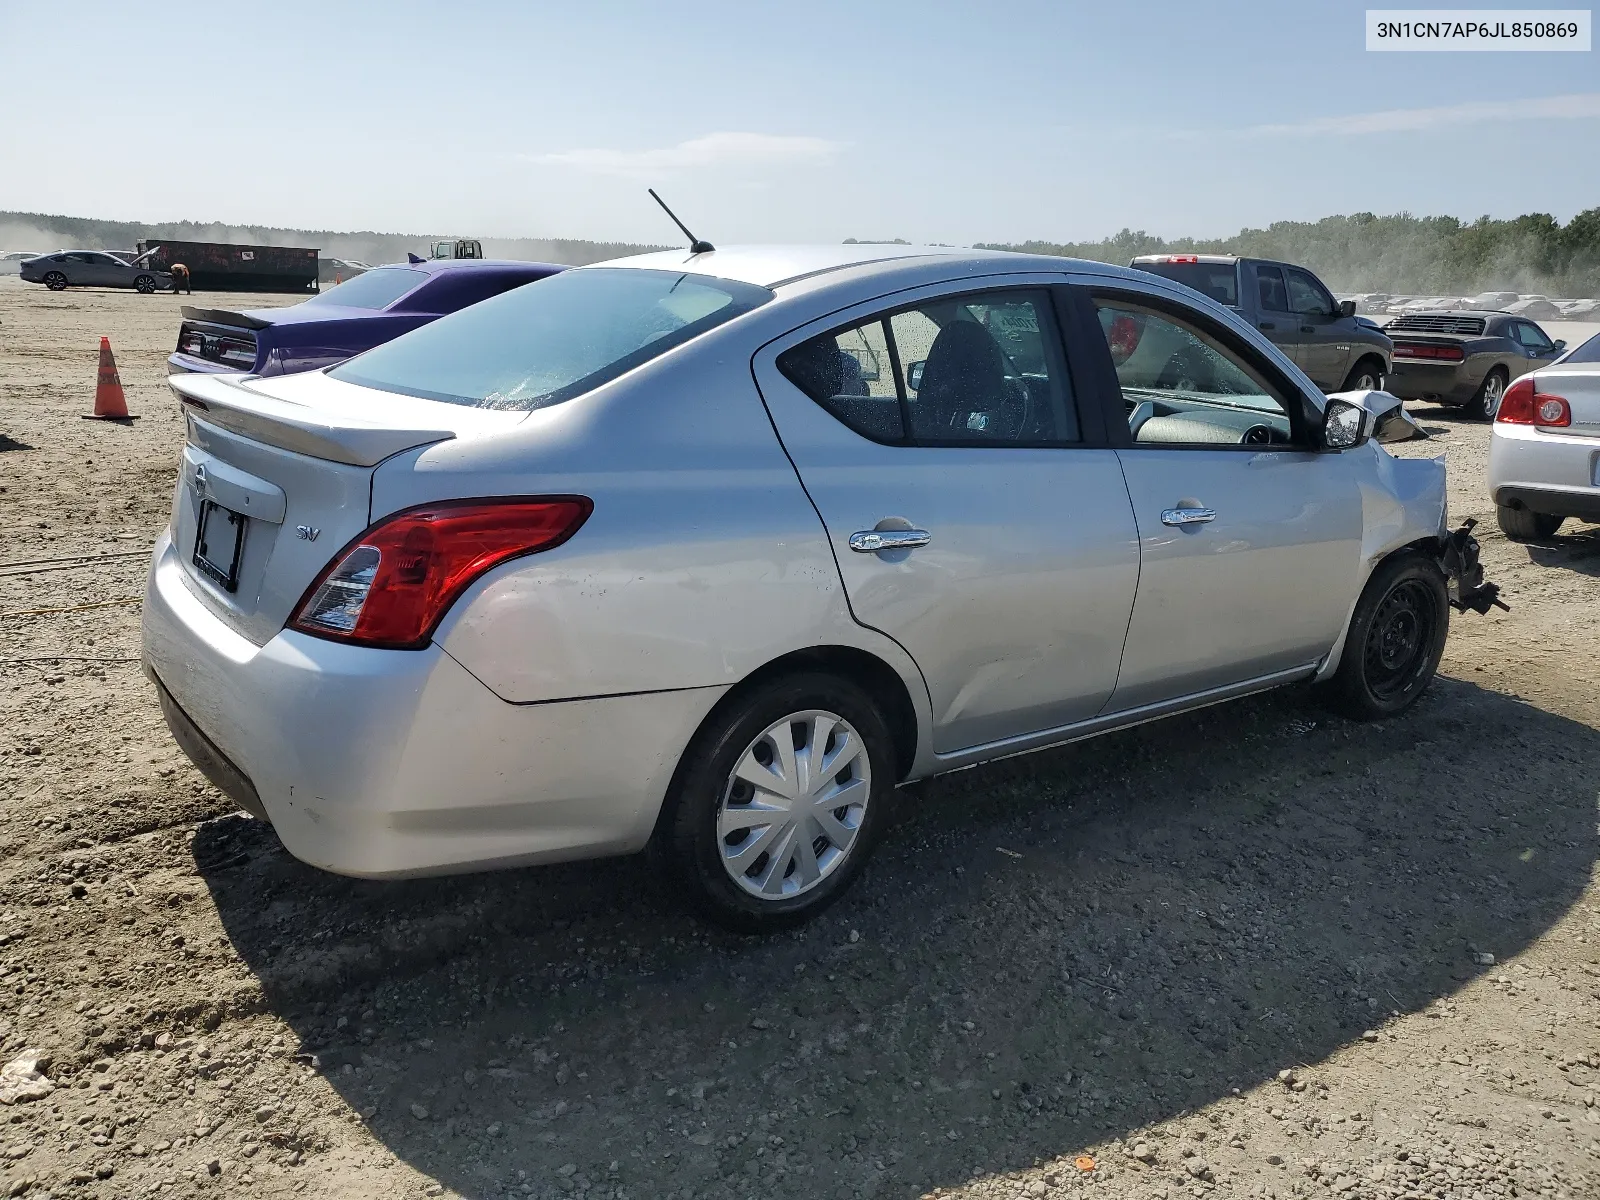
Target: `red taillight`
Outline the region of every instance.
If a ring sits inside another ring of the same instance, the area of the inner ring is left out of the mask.
[[[571,537],[593,511],[590,499],[564,496],[521,499],[456,501],[418,507],[386,517],[347,546],[318,577],[297,607],[288,627],[324,638],[394,649],[416,649],[426,645],[440,619],[473,581],[494,567],[515,558],[553,548]]]
[[[1169,263],[1199,263],[1199,256],[1191,255],[1180,255],[1178,256],[1167,256],[1162,261]]]
[[[1395,342],[1393,352],[1395,357],[1400,357],[1446,361],[1463,361],[1465,357],[1464,350],[1459,346],[1418,343]]]
[[[1570,405],[1564,397],[1538,393],[1535,380],[1524,376],[1506,390],[1495,418],[1499,423],[1549,427],[1569,427],[1572,419]]]

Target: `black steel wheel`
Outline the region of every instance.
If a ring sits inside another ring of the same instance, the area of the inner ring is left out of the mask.
[[[1387,559],[1375,571],[1355,608],[1339,667],[1330,686],[1336,705],[1352,718],[1367,720],[1396,716],[1416,702],[1434,677],[1443,651],[1449,623],[1448,592],[1443,572],[1433,559],[1412,550]]]

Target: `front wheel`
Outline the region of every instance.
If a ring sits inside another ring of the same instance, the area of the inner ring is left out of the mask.
[[[829,674],[805,673],[763,684],[714,715],[691,745],[657,828],[651,852],[696,908],[712,922],[739,932],[762,933],[796,925],[820,913],[850,886],[871,851],[895,785],[895,754],[888,728],[874,701],[854,684]]]
[[[44,276],[43,281],[49,290],[56,291],[65,290],[68,285],[68,281],[65,275],[58,271],[51,271]]]
[[[1385,375],[1381,364],[1372,359],[1364,359],[1354,367],[1340,390],[1347,392],[1351,391],[1384,390]]]
[[[1341,711],[1354,719],[1369,720],[1396,716],[1416,702],[1435,675],[1444,648],[1449,622],[1449,603],[1446,579],[1438,564],[1420,553],[1408,552],[1386,559],[1373,574],[1355,608],[1338,670],[1330,684],[1330,698]]]
[[[141,294],[153,294],[157,289],[157,283],[153,276],[142,274],[135,279],[135,288]]]
[[[1507,387],[1507,375],[1503,368],[1495,367],[1487,375],[1475,396],[1465,407],[1465,411],[1475,419],[1486,421],[1494,420]]]
[[[1554,536],[1564,522],[1565,517],[1534,512],[1524,508],[1515,508],[1505,505],[1497,505],[1497,521],[1503,533],[1511,540],[1517,542],[1543,540]]]

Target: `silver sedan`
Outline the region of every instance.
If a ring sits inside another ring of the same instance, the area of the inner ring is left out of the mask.
[[[1443,463],[1393,458],[1377,443],[1417,435],[1394,397],[1370,391],[1326,399],[1284,355],[1227,309],[1152,275],[1072,260],[939,249],[851,245],[662,253],[566,272],[464,310],[325,371],[272,379],[174,376],[188,426],[172,521],[155,550],[144,606],[144,659],[175,737],[205,773],[308,863],[353,876],[404,876],[651,851],[706,915],[738,929],[766,929],[807,918],[839,896],[861,870],[897,785],[1290,683],[1317,680],[1354,717],[1391,717],[1415,702],[1435,673],[1452,605],[1484,609],[1491,601],[1469,532],[1446,530]]]
[[[1553,364],[1523,376],[1506,391],[1492,428],[1487,476],[1500,528],[1515,542],[1552,538],[1568,518],[1600,523],[1600,335],[1595,336]]]

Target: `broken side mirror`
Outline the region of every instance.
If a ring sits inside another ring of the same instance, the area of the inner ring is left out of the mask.
[[[1329,399],[1324,407],[1320,443],[1323,449],[1337,452],[1357,447],[1367,440],[1367,413],[1362,405],[1339,399]]]

